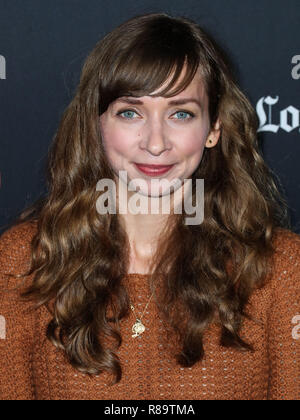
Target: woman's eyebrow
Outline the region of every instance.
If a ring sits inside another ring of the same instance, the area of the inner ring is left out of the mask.
[[[193,103],[197,104],[200,109],[202,109],[202,106],[199,100],[194,98],[181,98],[183,99],[172,100],[168,102],[168,105],[183,105],[189,103]],[[133,99],[132,97],[122,97],[117,99],[117,102],[119,102],[136,105],[144,105],[144,104],[141,100],[137,99]]]

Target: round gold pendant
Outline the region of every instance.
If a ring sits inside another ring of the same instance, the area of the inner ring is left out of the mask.
[[[133,325],[132,330],[135,334],[132,335],[133,339],[134,338],[140,335],[145,331],[145,327],[140,320],[137,319],[137,322]]]

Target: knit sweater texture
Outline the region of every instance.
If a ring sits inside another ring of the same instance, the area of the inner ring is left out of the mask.
[[[300,289],[300,236],[286,229],[278,229],[274,238],[275,250],[271,278],[264,287],[253,292],[245,309],[261,322],[257,323],[244,319],[240,337],[254,346],[255,352],[242,352],[235,349],[222,347],[219,343],[220,327],[214,323],[204,333],[204,359],[193,366],[184,368],[177,364],[174,357],[155,303],[152,298],[142,320],[147,330],[141,335],[133,338],[132,327],[135,321],[134,313],[120,322],[123,341],[117,353],[121,363],[123,375],[120,382],[111,386],[112,375],[106,372],[93,376],[80,372],[70,364],[63,350],[56,348],[46,337],[46,328],[52,316],[45,305],[34,312],[27,310],[32,304],[20,300],[19,293],[24,288],[13,290],[23,280],[6,275],[22,273],[29,268],[30,254],[30,242],[36,230],[33,224],[26,222],[6,230],[0,239],[0,400],[300,400],[300,307],[299,303]],[[151,295],[147,275],[137,274],[128,274],[123,283],[129,287],[131,301],[135,304],[137,315],[141,315]],[[26,278],[25,287],[32,279],[32,275]]]

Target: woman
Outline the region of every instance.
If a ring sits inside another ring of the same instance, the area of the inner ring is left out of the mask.
[[[17,223],[3,234],[0,243],[1,302],[0,313],[5,321],[5,339],[0,340],[1,360],[0,394],[6,399],[297,399],[299,395],[299,380],[296,367],[299,360],[299,344],[293,331],[295,317],[299,312],[299,279],[300,237],[291,231],[286,204],[258,150],[257,133],[258,124],[255,111],[234,80],[225,57],[215,43],[197,24],[186,18],[175,18],[165,14],[150,14],[136,17],[124,23],[103,38],[87,58],[76,94],[64,114],[50,151],[48,195],[23,213]],[[188,197],[197,202],[196,179],[204,181],[204,217],[200,224],[186,223],[187,211],[174,211]],[[103,179],[114,181],[117,188],[116,212],[103,212],[105,191],[95,187]],[[144,209],[149,210],[150,204],[161,205],[165,196],[174,198],[169,213],[134,212],[132,201],[140,198]],[[184,189],[184,179],[192,182],[192,189]],[[152,181],[167,180],[173,188]],[[146,165],[165,165],[164,169],[154,169]],[[127,203],[128,212],[119,211]]]

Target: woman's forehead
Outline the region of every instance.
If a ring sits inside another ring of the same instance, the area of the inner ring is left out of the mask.
[[[183,92],[196,90],[202,87],[204,88],[204,85],[201,73],[199,68],[198,68],[191,82],[187,85],[183,91]],[[175,70],[173,70],[173,71],[161,86],[157,89],[149,94],[150,95],[152,96],[157,95],[166,88],[168,87],[174,75]],[[184,80],[186,76],[187,72],[187,66],[186,63],[182,69],[181,73],[174,85],[173,88],[177,89],[177,85],[178,87]]]
[[[190,99],[190,102],[199,101],[201,102],[205,100],[206,95],[206,91],[204,83],[201,75],[197,72],[193,79],[188,86],[187,86],[180,92],[176,95],[169,98],[171,102],[178,101],[182,101]],[[155,91],[150,93],[149,96],[161,97],[158,92],[162,91],[168,84],[167,80],[160,88]],[[179,78],[175,86],[176,90],[177,86],[181,81]],[[180,103],[177,104],[180,105]]]
[[[200,76],[196,75],[190,84],[186,88],[176,95],[171,97],[167,97],[159,94],[159,93],[166,85],[164,84],[160,89],[153,92],[148,95],[142,96],[126,95],[118,97],[114,102],[114,104],[121,103],[132,105],[149,105],[159,103],[165,103],[169,105],[169,106],[190,104],[192,103],[196,105],[203,110],[206,104],[206,94],[204,84]]]
[[[114,103],[123,103],[133,105],[140,105],[155,104],[163,102],[170,106],[177,106],[189,104],[193,103],[197,105],[201,110],[204,106],[202,98],[201,98],[196,94],[186,95],[184,92],[171,98],[168,98],[160,96],[151,97],[151,96],[138,97],[130,96],[123,96],[117,99]]]

